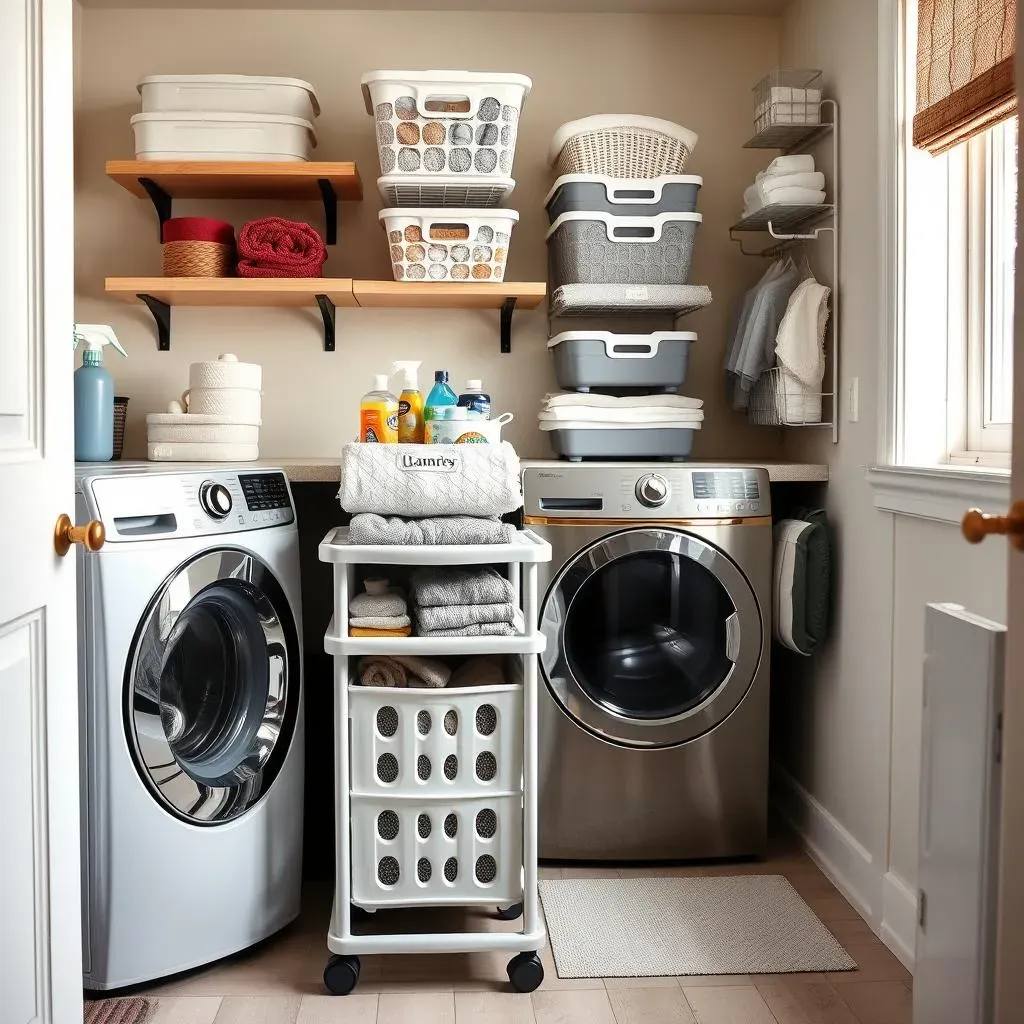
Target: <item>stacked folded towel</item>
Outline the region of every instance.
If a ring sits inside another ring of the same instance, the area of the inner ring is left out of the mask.
[[[469,516],[449,516],[407,520],[397,516],[382,516],[371,513],[353,515],[349,528],[349,543],[364,545],[470,545],[514,542],[516,534],[515,527],[496,518],[480,518]]]
[[[364,591],[354,596],[349,602],[349,632],[350,636],[367,637],[381,636],[396,637],[410,636],[411,626],[405,595],[400,589],[391,587],[389,581],[383,578],[369,578],[364,581]]]
[[[511,583],[492,568],[440,568],[431,567],[415,571],[410,580],[417,635],[447,637],[489,635],[513,635],[522,632],[522,618],[514,603],[514,591]]]
[[[823,174],[815,170],[813,155],[792,155],[775,158],[767,169],[757,174],[755,182],[744,193],[744,217],[750,216],[767,205],[819,205],[825,202],[825,180]]]
[[[699,429],[704,417],[702,400],[674,394],[650,395],[639,395],[620,397],[594,393],[565,392],[545,395],[538,418],[541,430],[566,429],[567,423],[620,428],[672,428]]]
[[[400,655],[378,656],[363,657],[359,665],[358,681],[363,686],[426,688],[431,688],[503,685],[508,681],[502,657],[493,655],[483,655],[467,658],[454,671],[443,661],[437,658]]]

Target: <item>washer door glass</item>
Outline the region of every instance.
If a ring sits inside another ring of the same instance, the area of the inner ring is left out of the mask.
[[[209,551],[178,569],[155,596],[137,634],[128,687],[127,725],[139,773],[160,802],[179,817],[199,824],[218,824],[241,815],[265,794],[284,762],[294,730],[299,698],[299,660],[297,631],[283,589],[264,564],[250,554],[234,550]]]
[[[668,746],[691,740],[721,722],[737,705],[751,684],[760,659],[762,636],[760,615],[751,588],[734,563],[716,548],[694,536],[668,530],[644,529],[615,534],[578,553],[556,578],[542,609],[542,628],[549,640],[543,660],[548,686],[564,709],[582,725],[606,739],[632,746]]]

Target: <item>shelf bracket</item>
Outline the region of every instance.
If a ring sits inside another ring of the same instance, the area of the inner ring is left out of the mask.
[[[507,297],[501,307],[500,314],[500,352],[503,354],[511,354],[511,327],[513,314],[517,303],[517,297]]]
[[[326,245],[337,245],[338,227],[338,198],[332,182],[328,179],[320,178],[318,182],[324,209]]]
[[[336,305],[327,294],[316,294],[315,297],[323,319],[324,331],[324,352],[334,352],[336,347]]]
[[[158,351],[170,351],[171,308],[169,304],[147,293],[138,293],[137,297],[147,306],[155,321],[158,333]]]
[[[158,243],[163,241],[162,233],[163,225],[172,215],[172,198],[164,189],[151,179],[147,177],[139,177],[138,182],[150,197],[158,216]]]

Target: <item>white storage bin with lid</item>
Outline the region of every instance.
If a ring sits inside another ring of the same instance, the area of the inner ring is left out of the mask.
[[[548,341],[548,347],[554,359],[557,383],[564,389],[587,391],[593,388],[640,388],[673,391],[684,383],[687,374],[690,345],[697,341],[697,333],[689,331],[661,331],[645,334],[622,334],[601,330],[560,332]]]
[[[447,208],[431,209],[383,209],[378,216],[386,231],[395,280],[460,281],[498,281],[503,279],[512,229],[519,219],[518,211],[503,209],[490,210]]]
[[[432,71],[372,71],[362,76],[362,88],[367,112],[375,118],[381,173],[387,175],[397,171],[407,175],[472,174],[507,177],[512,170],[520,111],[533,82],[522,74],[436,70]]]
[[[549,163],[559,176],[567,174],[595,174],[621,178],[649,178],[683,173],[690,155],[698,142],[698,134],[681,125],[662,119],[639,115],[595,115],[563,124],[554,134],[549,153]]]
[[[308,161],[317,143],[312,123],[302,118],[280,115],[245,113],[176,111],[172,112],[135,114],[130,120],[135,139],[136,158],[140,160]]]
[[[208,75],[153,75],[142,78],[137,87],[141,97],[143,113],[161,113],[183,111],[230,112],[292,116],[311,121],[320,114],[320,107],[313,86],[309,83],[295,78],[254,76],[230,74]]]

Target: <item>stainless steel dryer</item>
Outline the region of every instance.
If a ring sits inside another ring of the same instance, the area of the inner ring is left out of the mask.
[[[762,469],[697,464],[528,462],[523,469],[525,523],[553,545],[553,562],[541,567],[541,627],[547,637],[541,699],[540,855],[546,859],[687,859],[760,855],[765,847],[768,785],[769,661],[772,538],[768,473]]]

